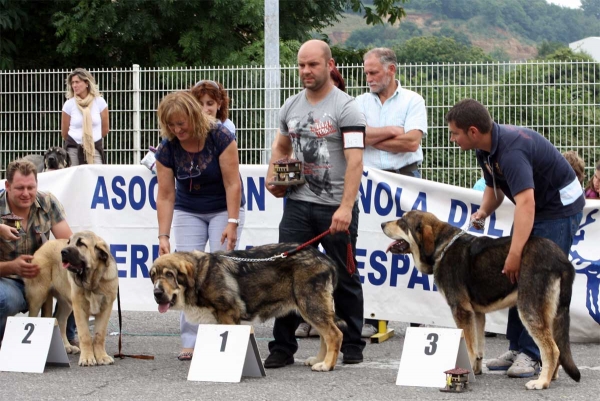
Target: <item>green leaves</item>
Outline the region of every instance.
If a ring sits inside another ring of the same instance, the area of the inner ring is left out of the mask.
[[[359,0],[349,0],[349,5],[354,12],[360,12],[364,10],[366,22],[369,25],[383,24],[387,22],[392,25],[397,22],[406,15],[404,8],[395,4],[401,1],[393,0],[374,0],[372,5],[365,5]],[[387,20],[384,22],[383,16],[387,17]],[[402,4],[406,2],[406,0],[401,0]]]
[[[228,62],[244,61],[263,62],[256,57],[264,51],[259,46],[263,38],[265,0],[48,0],[41,2],[0,0],[0,25],[3,31],[0,41],[0,69],[13,67],[12,59],[18,59],[19,68],[65,67],[65,56],[69,66],[106,67],[130,66],[137,63],[142,66],[177,65],[224,65]],[[375,0],[365,7],[362,0],[295,0],[280,2],[280,37],[283,43],[302,42],[310,37],[311,32],[318,31],[334,22],[349,7],[365,11],[365,18],[370,23],[395,22],[404,15],[404,9],[397,5],[401,1]]]

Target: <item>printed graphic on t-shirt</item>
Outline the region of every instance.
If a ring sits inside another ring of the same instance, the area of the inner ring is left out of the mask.
[[[330,159],[330,155],[328,147],[327,136],[335,134],[337,130],[331,120],[331,116],[324,114],[322,118],[314,118],[314,111],[310,111],[306,116],[300,119],[293,119],[288,122],[289,135],[292,143],[294,153],[298,159],[302,160],[304,164],[304,175],[311,191],[319,196],[325,193],[333,198],[332,186],[329,174],[331,168]]]

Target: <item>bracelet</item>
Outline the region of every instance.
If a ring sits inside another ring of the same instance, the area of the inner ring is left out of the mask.
[[[170,239],[170,235],[168,234],[159,234],[158,237],[159,238],[163,236],[168,237],[166,238]]]

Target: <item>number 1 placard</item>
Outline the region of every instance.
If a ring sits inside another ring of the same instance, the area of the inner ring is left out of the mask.
[[[197,381],[226,382],[239,382],[242,376],[261,377],[266,376],[260,357],[252,326],[242,325],[212,325],[203,324],[199,325],[195,348],[188,375],[188,380]]]
[[[470,370],[469,379],[472,383],[475,379],[469,360],[465,341],[462,335],[462,330],[458,329],[430,328],[407,328],[396,384],[398,385],[428,387],[444,387],[446,382],[445,371],[458,367]]]
[[[0,371],[43,373],[46,363],[69,367],[69,361],[60,334],[59,328],[55,324],[55,318],[8,317],[4,337],[0,351]]]

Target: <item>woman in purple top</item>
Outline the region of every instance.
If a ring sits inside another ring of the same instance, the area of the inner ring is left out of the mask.
[[[156,159],[158,186],[157,205],[159,248],[159,255],[171,253],[170,236],[172,226],[176,251],[204,250],[208,241],[211,251],[235,249],[244,221],[244,200],[240,176],[238,150],[234,135],[223,125],[218,123],[202,111],[202,107],[194,96],[188,90],[170,94],[162,99],[157,112],[163,139],[155,154]],[[181,360],[191,360],[198,327],[186,322],[182,314],[181,321],[183,349],[177,358]]]

